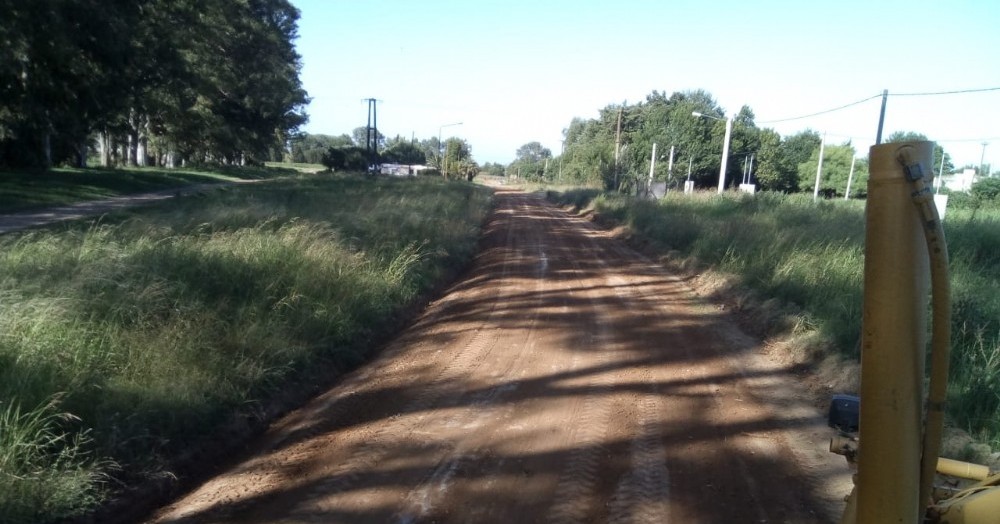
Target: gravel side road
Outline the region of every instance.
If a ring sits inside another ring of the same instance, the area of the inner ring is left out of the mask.
[[[759,342],[741,332],[726,312],[702,300],[685,281],[613,239],[610,234],[529,194],[500,190],[497,209],[487,227],[481,251],[471,271],[369,363],[312,402],[279,421],[236,462],[186,496],[149,518],[155,523],[456,522],[635,522],[640,523],[835,522],[851,478],[844,460],[825,451],[831,432],[790,369],[765,357]]]
[[[209,189],[228,185],[228,183],[214,183],[187,186],[146,193],[127,195],[106,199],[80,202],[73,204],[30,211],[6,214],[0,214],[0,234],[12,232],[30,228],[48,225],[64,221],[86,218],[124,209],[166,200],[181,195],[196,193]]]

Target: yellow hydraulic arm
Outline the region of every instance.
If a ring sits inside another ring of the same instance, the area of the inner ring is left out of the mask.
[[[983,524],[1000,522],[1000,476],[989,477],[986,467],[939,458],[950,349],[950,300],[947,249],[941,223],[929,189],[934,143],[921,141],[878,145],[871,147],[866,226],[859,439],[835,439],[830,449],[857,461],[858,471],[842,522],[868,524],[929,522]],[[961,491],[940,495],[934,491],[935,472],[981,481]],[[925,402],[924,390],[927,307],[929,291],[933,308],[930,373]]]

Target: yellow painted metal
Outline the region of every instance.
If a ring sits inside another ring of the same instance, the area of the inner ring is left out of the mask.
[[[857,511],[857,485],[852,490],[847,498],[844,512],[841,517],[840,524],[855,524],[858,522]]]
[[[912,158],[926,166],[931,166],[933,147],[932,142],[908,142],[872,146],[870,156],[866,226],[860,426],[860,443],[857,484],[857,523],[919,523],[926,503],[920,503],[920,466],[922,443],[922,384],[929,283],[929,264],[921,220],[911,198],[913,189],[906,177],[899,156],[902,148],[909,148]]]
[[[929,513],[929,521],[938,524],[995,524],[1000,522],[1000,475],[996,475],[981,482],[932,507]]]
[[[966,479],[977,480],[984,480],[988,477],[990,472],[987,466],[950,459],[944,458],[938,458],[937,465],[937,472],[943,474]],[[1000,517],[1000,512],[997,516]]]
[[[939,454],[943,429],[944,411],[947,389],[950,355],[951,322],[950,281],[948,266],[948,252],[943,228],[930,188],[930,182],[924,173],[930,173],[930,167],[919,155],[916,147],[904,146],[899,148],[897,158],[908,172],[913,176],[909,177],[913,187],[911,196],[921,220],[929,257],[932,292],[932,308],[933,314],[930,369],[922,447],[920,487],[920,502],[924,505],[930,504],[932,500],[934,475],[939,463]]]

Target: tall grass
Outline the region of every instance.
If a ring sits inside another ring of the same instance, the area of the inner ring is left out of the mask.
[[[807,195],[756,194],[696,195],[671,194],[656,203],[584,190],[550,195],[554,200],[580,207],[591,205],[602,215],[626,224],[654,250],[692,258],[734,276],[739,285],[798,308],[800,325],[812,326],[833,350],[849,360],[858,358],[863,282],[864,202],[824,201],[815,204]],[[953,315],[953,347],[948,412],[952,423],[1000,448],[1000,235],[1000,210],[989,212],[979,211],[949,210],[945,226],[951,260]]]
[[[17,402],[8,402],[0,410],[0,487],[4,488],[0,493],[0,522],[34,522],[47,519],[70,516],[80,508],[96,503],[102,494],[102,465],[89,456],[86,450],[89,439],[86,431],[68,432],[66,427],[77,421],[71,416],[59,411],[57,402],[53,401],[24,412]]]
[[[85,510],[101,493],[99,479],[112,461],[122,468],[115,477],[128,481],[166,468],[172,456],[203,437],[235,411],[246,410],[283,388],[294,387],[308,369],[354,366],[391,325],[405,306],[471,257],[489,198],[488,191],[471,185],[430,180],[372,180],[315,175],[220,191],[208,197],[182,199],[149,211],[100,223],[0,237],[0,406],[15,410],[0,423],[28,436],[21,440],[44,443],[45,435],[58,436],[29,467],[52,473],[65,464],[80,471],[81,485],[57,490],[52,496],[69,498],[59,511],[49,511],[46,500],[27,503],[38,516],[11,522],[43,521]],[[0,464],[0,515],[14,514],[15,494],[30,490],[32,480]],[[0,439],[0,457],[17,452],[15,445]],[[78,449],[78,455],[60,461],[51,457]],[[59,395],[58,410],[48,400]]]

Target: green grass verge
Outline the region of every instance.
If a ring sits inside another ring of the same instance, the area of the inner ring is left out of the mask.
[[[170,458],[206,436],[235,412],[253,412],[257,404],[287,388],[304,387],[298,382],[318,369],[341,369],[356,365],[396,321],[404,308],[471,259],[490,198],[488,189],[468,184],[429,180],[393,180],[311,175],[223,189],[204,196],[178,199],[149,209],[105,219],[100,222],[0,236],[0,424],[0,522],[44,522],[81,513],[103,497],[105,474],[127,482],[169,468]]]
[[[238,180],[273,178],[298,173],[290,168],[221,167],[210,170],[171,170],[151,168],[95,169],[58,168],[46,171],[0,171],[0,214],[68,204],[83,201],[101,199],[130,194],[156,191],[195,184],[227,182]]]
[[[800,324],[814,328],[844,358],[857,359],[862,315],[864,201],[812,201],[811,196],[771,194],[686,195],[674,193],[655,203],[591,190],[577,190],[548,194],[551,200],[581,208],[592,205],[599,214],[625,224],[654,251],[691,257],[722,272],[734,275],[741,287],[801,309]],[[1000,249],[1000,211],[949,209],[945,223],[951,266],[954,335],[948,409],[950,422],[996,448],[1000,447]]]
[[[291,169],[305,173],[316,173],[327,170],[327,168],[321,164],[302,163],[284,162],[265,162],[265,166],[270,168]]]

